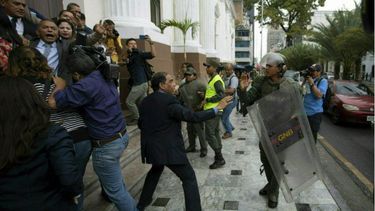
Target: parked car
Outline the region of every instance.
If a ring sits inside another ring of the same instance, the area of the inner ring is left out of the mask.
[[[337,80],[332,80],[328,82],[328,89],[325,97],[324,98],[324,103],[323,105],[325,112],[329,114],[333,123],[337,124],[341,122],[368,123],[373,124],[374,120],[374,94],[369,87],[364,84],[357,82],[353,81]]]

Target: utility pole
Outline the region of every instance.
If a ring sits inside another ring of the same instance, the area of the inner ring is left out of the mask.
[[[264,0],[261,0],[261,25],[260,23],[261,27],[260,25],[261,29],[260,32],[261,36],[260,51],[260,56],[259,61],[260,61],[262,57],[262,52],[263,54],[262,49],[263,51],[262,47],[263,49],[263,21],[264,23],[263,12]]]

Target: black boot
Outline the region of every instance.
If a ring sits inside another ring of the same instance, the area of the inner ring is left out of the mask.
[[[191,146],[187,147],[189,148],[186,148],[185,152],[187,153],[192,152],[196,152],[196,151],[195,147]]]
[[[277,194],[269,193],[268,196],[268,207],[271,208],[276,208],[278,204],[278,196]]]
[[[263,195],[264,196],[268,194],[269,183],[268,183],[260,190],[259,191],[259,195]]]
[[[225,161],[220,151],[219,152],[215,152],[215,159],[214,163],[209,166],[210,169],[216,169],[223,166],[224,164],[225,166]]]
[[[205,157],[207,155],[207,151],[205,150],[201,150],[200,155],[200,157]]]

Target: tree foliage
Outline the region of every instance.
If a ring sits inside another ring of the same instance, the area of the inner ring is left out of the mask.
[[[367,51],[373,51],[374,47],[373,39],[374,40],[373,34],[369,34],[363,31],[361,22],[360,9],[357,4],[356,7],[353,11],[338,11],[334,13],[332,17],[326,17],[328,24],[326,25],[319,24],[314,27],[318,30],[313,32],[310,40],[319,44],[322,48],[322,53],[327,60],[333,60],[343,64],[344,69],[343,76],[344,79],[350,79],[350,75],[356,74],[358,79],[360,71],[360,64],[361,58],[365,55]],[[339,69],[335,69],[335,75],[338,75]]]
[[[243,1],[244,5],[244,9],[247,10],[251,10],[253,8],[254,4],[258,2],[260,0],[245,0]]]
[[[303,70],[307,68],[309,66],[313,64],[318,62],[320,58],[320,48],[315,45],[309,44],[298,44],[291,46],[284,49],[279,53],[282,53],[286,58],[286,62],[288,69],[297,70]]]
[[[293,43],[293,38],[300,36],[308,32],[307,26],[311,23],[311,16],[313,15],[313,11],[319,6],[323,6],[325,1],[326,0],[263,0],[263,10],[264,24],[270,25],[275,28],[280,28],[287,34],[286,40],[287,46],[291,46]],[[257,9],[258,13],[257,20],[261,22],[261,4],[262,0],[259,0]]]
[[[184,54],[184,58],[185,62],[187,61],[186,48],[186,37],[187,33],[191,28],[192,37],[194,38],[198,29],[199,24],[198,22],[194,22],[190,19],[188,18],[186,18],[180,21],[174,19],[166,20],[162,21],[159,27],[160,28],[162,33],[163,33],[166,28],[169,27],[174,27],[180,29],[183,35]]]

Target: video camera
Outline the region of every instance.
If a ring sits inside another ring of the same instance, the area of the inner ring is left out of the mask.
[[[312,67],[308,67],[307,69],[301,71],[300,73],[301,77],[306,78],[310,76],[311,76],[312,72],[314,71]]]
[[[85,54],[91,58],[95,65],[97,70],[99,70],[103,76],[106,80],[113,80],[117,81],[119,77],[119,69],[118,65],[114,64],[109,64],[105,55],[104,48],[100,47],[89,46],[75,45],[77,46],[73,46],[70,50],[70,54],[74,54],[76,52],[81,52]]]

